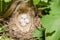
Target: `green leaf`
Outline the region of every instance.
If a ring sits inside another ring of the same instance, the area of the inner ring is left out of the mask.
[[[38,37],[42,36],[41,33],[43,32],[40,32],[40,31],[36,29],[34,32],[33,37]]]
[[[47,0],[40,0],[47,3],[49,1]]]
[[[11,0],[4,0],[4,2],[9,2],[13,0]]]
[[[60,13],[60,0],[52,0],[50,7],[51,8],[50,15],[59,15]]]
[[[44,28],[46,28],[46,32],[45,32],[47,34],[48,33],[51,33],[54,32],[52,35],[47,35],[46,40],[59,40],[60,39],[60,15],[46,15],[46,16],[43,16],[43,18],[41,19],[41,22]],[[54,31],[55,31],[55,32]]]
[[[39,0],[33,0],[33,4],[36,5],[41,1]]]
[[[33,35],[34,38],[41,40],[43,39],[42,36],[43,38],[43,34],[44,28],[40,28],[39,30],[37,29],[34,30]]]

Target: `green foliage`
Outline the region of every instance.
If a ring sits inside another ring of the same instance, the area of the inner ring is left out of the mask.
[[[60,5],[60,0],[52,0],[51,5],[50,6],[51,10],[49,15],[46,15],[42,17],[41,22],[44,28],[46,28],[46,29],[45,33],[47,37],[46,36],[46,40],[60,40],[60,22],[59,24],[60,20],[60,7],[59,3]],[[47,36],[47,34],[48,34],[48,35]]]
[[[2,32],[2,36],[0,33],[1,36],[0,35],[0,40],[14,40],[10,38],[4,34],[5,30],[2,25],[1,27],[0,25],[0,32],[1,34]]]
[[[10,6],[12,2],[13,1],[5,2],[4,0],[2,1],[0,0],[0,16],[2,16],[7,10]]]
[[[48,0],[47,0],[40,0],[46,2],[47,4]]]
[[[33,0],[33,4],[36,5],[41,1],[39,0]]]
[[[49,1],[47,0],[33,0],[33,4],[36,5],[40,4],[41,2],[45,3],[43,2],[47,3]]]
[[[52,0],[50,7],[51,9],[50,14],[53,15],[60,15],[60,0]]]
[[[45,40],[45,34],[44,36],[45,31],[44,33],[45,29],[46,28],[40,28],[39,30],[37,29],[34,31],[33,36],[35,38],[39,40]],[[38,0],[33,0],[34,5],[38,5],[41,6],[37,9],[39,10],[43,10],[49,8],[47,7],[48,3],[47,5],[48,0],[40,0],[36,1]]]
[[[13,0],[11,0],[4,0],[4,2],[9,2]]]
[[[48,34],[48,33],[52,35],[47,35],[46,40],[58,40],[60,38],[60,23],[59,23],[60,22],[60,15],[47,15],[42,18],[41,21],[44,28],[46,28],[46,31],[45,32],[46,32],[46,34]],[[53,31],[54,33],[52,33]],[[51,33],[52,33],[52,34]]]
[[[0,27],[0,33],[5,31],[4,30],[4,29],[1,25]]]
[[[33,37],[36,39],[42,40],[43,38],[42,39],[43,35],[43,30],[45,29],[40,28],[42,29],[37,30],[39,29],[35,29],[34,34],[33,32]]]
[[[51,10],[50,11],[48,16],[48,14],[42,17],[41,22],[42,26],[46,29],[45,32],[45,36],[46,34],[45,39],[48,40],[60,40],[60,0],[53,0],[49,3],[51,4],[49,5]],[[39,36],[38,36],[39,38],[42,34]],[[48,1],[43,1],[46,2]],[[40,0],[42,1],[44,0]],[[41,9],[41,8],[40,7],[40,9]],[[43,10],[44,10],[44,9],[43,8]],[[37,32],[37,31],[36,30],[36,32]],[[39,33],[39,32],[38,31],[38,33]],[[37,33],[36,34],[37,36]]]
[[[42,36],[40,31],[36,29],[34,32],[33,37],[39,37],[40,39],[40,34]],[[39,35],[36,35],[37,34]]]
[[[14,40],[10,38],[4,35],[5,36],[0,36],[0,40]]]

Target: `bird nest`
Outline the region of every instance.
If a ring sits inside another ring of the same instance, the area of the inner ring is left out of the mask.
[[[31,40],[29,39],[34,40],[32,34],[33,36],[33,32],[35,29],[40,27],[40,19],[41,18],[32,16],[35,14],[33,10],[30,8],[24,8],[22,7],[21,9],[17,8],[20,10],[15,10],[12,15],[10,19],[9,18],[10,22],[9,20],[8,25],[6,28],[7,31],[8,29],[9,35],[9,36],[13,38],[17,38],[19,40]],[[20,11],[23,10],[22,12]]]

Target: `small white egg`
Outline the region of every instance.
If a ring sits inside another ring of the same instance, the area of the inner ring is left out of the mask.
[[[26,18],[25,21],[25,23],[29,23],[30,19],[29,21],[29,18]]]

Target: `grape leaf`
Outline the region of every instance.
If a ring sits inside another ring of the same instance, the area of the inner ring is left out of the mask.
[[[39,30],[37,29],[34,30],[33,35],[34,38],[41,40],[44,38],[42,38],[43,34],[43,30],[45,29],[41,28]]]
[[[51,32],[56,31],[51,35],[49,37],[49,34],[46,38],[46,40],[59,40],[60,38],[60,22],[59,24],[60,20],[60,15],[45,15],[47,16],[43,16],[43,19],[42,17],[41,22],[44,28],[46,28],[46,33],[45,31],[46,35],[48,33],[53,33]]]
[[[46,28],[45,35],[46,33],[46,40],[60,40],[60,22],[59,24],[60,20],[60,0],[52,0],[50,7],[51,8],[50,15],[46,15],[42,17],[41,22],[44,28]],[[47,34],[48,34],[48,35],[47,36]]]
[[[50,7],[51,8],[50,15],[60,15],[60,0],[52,0]]]

